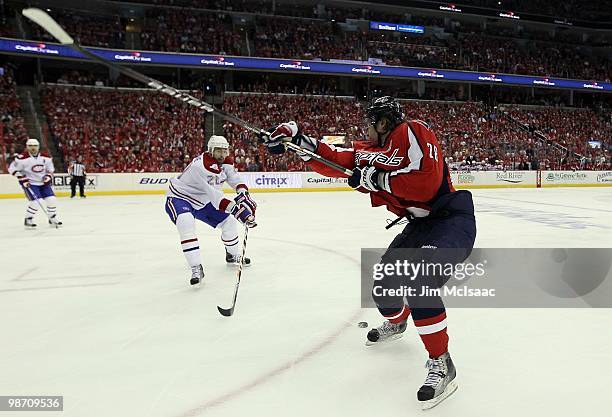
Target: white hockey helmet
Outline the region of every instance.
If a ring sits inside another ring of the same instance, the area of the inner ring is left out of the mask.
[[[227,140],[224,136],[216,135],[212,135],[209,140],[207,145],[208,151],[209,153],[213,153],[214,149],[216,148],[229,149],[229,144]]]
[[[38,140],[33,138],[29,138],[26,142],[26,148],[29,153],[33,155],[38,155],[40,149],[40,145]]]

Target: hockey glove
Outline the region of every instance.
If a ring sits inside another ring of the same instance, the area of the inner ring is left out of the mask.
[[[276,128],[268,129],[269,136],[263,135],[260,136],[266,146],[271,154],[282,154],[287,150],[283,143],[292,141],[293,137],[298,134],[298,128],[295,122],[279,124]]]
[[[358,167],[354,169],[352,175],[348,179],[348,185],[353,188],[356,189],[360,187],[372,192],[378,191],[382,188],[379,185],[379,176],[380,172],[375,167],[371,166],[366,166],[364,167]]]
[[[297,124],[293,121],[287,123],[283,123],[273,129],[269,129],[270,136],[263,135],[263,140],[268,149],[271,154],[283,154],[287,149],[284,143],[289,142],[315,153],[316,151],[318,142],[314,139],[300,133]],[[306,161],[312,158],[302,152],[296,151],[297,155]]]
[[[29,179],[25,176],[21,175],[22,176],[17,176],[19,183],[23,188],[27,188],[30,187],[30,183]]]
[[[244,204],[248,207],[253,214],[255,214],[257,206],[255,202],[251,197],[249,191],[243,188],[240,188],[237,195],[234,199],[234,200],[237,205]]]
[[[238,220],[249,228],[253,228],[253,227],[257,226],[253,213],[246,204],[238,204],[234,203],[230,210],[230,214],[234,216]]]
[[[47,174],[43,178],[43,185],[50,185],[52,181],[52,176]]]

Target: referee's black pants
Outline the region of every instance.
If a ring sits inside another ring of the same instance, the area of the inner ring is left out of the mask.
[[[79,185],[80,197],[85,197],[84,191],[85,181],[85,176],[73,176],[72,175],[70,184],[71,188],[71,197],[74,197],[76,193],[76,188],[77,184]]]

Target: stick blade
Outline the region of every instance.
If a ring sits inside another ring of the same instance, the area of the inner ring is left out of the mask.
[[[217,306],[218,310],[222,316],[228,317],[232,316],[234,311],[234,307],[228,308],[230,309],[225,309],[219,306]]]
[[[35,8],[27,8],[22,11],[23,15],[39,25],[55,38],[62,44],[67,45],[74,44],[74,40],[51,16],[41,9]]]

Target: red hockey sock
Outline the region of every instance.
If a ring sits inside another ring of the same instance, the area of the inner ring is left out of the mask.
[[[428,353],[430,358],[436,358],[448,351],[448,339],[446,321],[446,313],[443,312],[433,317],[422,319],[414,319],[414,323]]]

